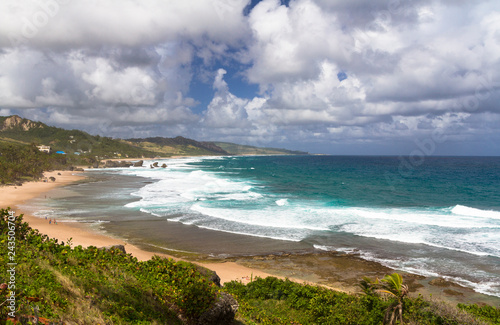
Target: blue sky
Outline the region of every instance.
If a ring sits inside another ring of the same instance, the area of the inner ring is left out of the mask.
[[[329,0],[169,0],[87,0],[5,0],[0,5],[0,115],[16,114],[60,127],[82,129],[91,133],[122,138],[181,135],[199,140],[229,141],[245,144],[279,147],[329,154],[432,155],[500,155],[500,5],[498,1],[432,0],[367,0],[351,1]]]

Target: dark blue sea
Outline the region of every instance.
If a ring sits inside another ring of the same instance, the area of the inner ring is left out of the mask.
[[[210,157],[160,160],[168,165],[166,169],[148,167],[94,171],[126,177],[137,184],[107,189],[108,198],[96,197],[95,202],[103,201],[140,218],[153,218],[158,221],[150,232],[161,237],[162,222],[166,225],[178,224],[191,225],[193,229],[207,229],[221,233],[278,240],[283,245],[296,243],[319,250],[359,253],[365,259],[375,261],[393,268],[427,276],[439,276],[489,295],[500,297],[500,157],[408,157],[288,156],[249,156],[245,157]],[[92,207],[87,206],[78,215],[92,214]],[[125,200],[109,200],[114,196]]]

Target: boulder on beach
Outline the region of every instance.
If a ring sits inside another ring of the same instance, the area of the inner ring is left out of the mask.
[[[145,161],[141,160],[133,164],[133,167],[142,167],[144,162]]]
[[[108,168],[125,168],[133,166],[133,164],[129,162],[125,161],[116,161],[108,160],[107,162],[106,160],[105,167]]]

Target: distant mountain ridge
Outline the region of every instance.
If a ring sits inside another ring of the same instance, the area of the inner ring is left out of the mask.
[[[194,140],[182,137],[183,136],[178,136],[174,138],[157,137],[143,138],[138,138],[126,139],[125,141],[138,144],[138,145],[145,144],[151,144],[156,145],[160,147],[169,147],[173,148],[178,147],[184,147],[186,151],[189,148],[198,148],[201,150],[205,150],[209,153],[213,153],[221,155],[229,155],[229,153],[212,142],[201,142]],[[162,152],[160,148],[160,152]]]
[[[309,153],[307,152],[290,150],[278,148],[258,147],[247,145],[241,145],[233,143],[223,142],[213,142],[214,144],[233,155],[308,155]]]
[[[158,137],[122,139],[113,139],[109,137],[94,136],[79,130],[68,130],[47,125],[41,122],[37,122],[15,115],[10,116],[0,116],[0,144],[32,144],[50,146],[53,152],[58,151],[63,151],[68,154],[73,154],[102,159],[115,158],[146,158],[180,156],[221,155],[243,155],[308,154],[305,152],[271,148],[262,148],[225,142],[216,142],[198,141],[180,136],[173,138]]]

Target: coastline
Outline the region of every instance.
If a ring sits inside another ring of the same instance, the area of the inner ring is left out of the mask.
[[[115,245],[124,245],[127,252],[141,261],[148,260],[156,255],[176,260],[180,260],[177,257],[162,253],[157,253],[145,250],[118,238],[96,232],[83,224],[77,223],[69,223],[58,221],[57,224],[51,223],[45,219],[34,216],[33,211],[18,206],[28,203],[28,201],[37,198],[47,198],[54,194],[54,190],[76,182],[86,180],[85,172],[61,171],[44,172],[44,178],[56,177],[54,182],[35,181],[23,183],[23,186],[6,186],[2,187],[2,195],[0,198],[0,208],[10,208],[16,212],[16,217],[23,213],[23,220],[29,224],[32,228],[37,229],[40,233],[45,234],[60,241],[65,242],[71,238],[73,246],[81,245],[83,247],[93,246],[100,247]],[[216,272],[221,279],[221,283],[229,282],[233,280],[248,282],[251,277],[266,277],[272,275],[260,270],[249,268],[233,262],[215,263],[195,263]]]
[[[287,278],[300,283],[308,283],[321,285],[337,290],[347,292],[355,292],[360,279],[364,276],[374,277],[382,277],[395,271],[377,263],[364,260],[355,254],[343,254],[332,252],[316,252],[301,254],[277,254],[208,259],[185,259],[214,271],[221,277],[221,283],[237,280],[245,283],[249,282],[252,278],[272,276],[283,278]],[[108,234],[102,234],[81,223],[73,223],[59,221],[55,224],[49,224],[47,220],[34,216],[35,205],[32,212],[29,208],[18,206],[36,198],[53,198],[57,199],[58,195],[64,195],[64,186],[80,181],[84,181],[87,177],[81,172],[55,171],[44,174],[47,178],[52,176],[56,178],[56,182],[32,182],[26,183],[19,187],[12,186],[2,188],[3,195],[0,199],[0,208],[10,207],[16,211],[16,216],[24,212],[24,219],[32,227],[49,236],[65,242],[71,237],[74,246],[80,245],[84,247],[95,246],[124,245],[127,252],[140,260],[147,260],[156,255],[179,260],[180,258],[168,254],[152,252],[132,244],[124,239],[116,238]],[[486,296],[456,285],[448,284],[437,286],[428,283],[434,279],[403,273],[406,282],[416,288],[415,295],[420,293],[427,297],[430,293],[436,298],[454,303],[458,302],[475,303],[485,302],[491,304],[496,305],[500,302],[499,298]]]

